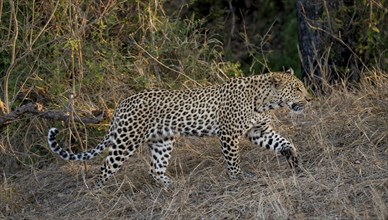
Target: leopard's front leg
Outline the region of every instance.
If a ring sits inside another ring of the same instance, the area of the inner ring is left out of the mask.
[[[277,133],[273,131],[271,126],[269,120],[264,120],[259,123],[252,128],[247,132],[247,137],[253,144],[267,148],[272,150],[276,152],[280,152],[282,155],[286,157],[289,164],[292,168],[296,168],[299,164],[296,149],[293,144],[283,137]]]

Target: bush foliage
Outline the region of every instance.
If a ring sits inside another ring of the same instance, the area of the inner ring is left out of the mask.
[[[285,163],[269,152],[242,144],[243,167],[252,169],[257,175],[256,179],[234,182],[226,178],[219,149],[214,147],[219,141],[208,139],[187,139],[178,144],[170,170],[177,181],[177,187],[167,193],[146,179],[145,151],[140,150],[131,165],[117,176],[116,192],[98,196],[93,195],[84,187],[94,181],[83,173],[89,170],[96,174],[101,161],[92,162],[88,165],[61,162],[49,151],[46,140],[48,128],[54,126],[63,129],[61,143],[75,151],[93,148],[100,141],[108,127],[110,114],[121,99],[140,90],[156,88],[177,89],[200,87],[222,82],[227,78],[278,70],[290,66],[299,72],[300,64],[295,7],[296,0],[227,0],[142,1],[138,0],[58,0],[54,1],[38,0],[0,0],[0,118],[6,118],[19,107],[29,103],[41,103],[44,111],[55,110],[66,113],[72,119],[83,116],[104,115],[102,122],[97,125],[43,119],[40,115],[25,115],[0,129],[0,218],[30,219],[53,218],[164,218],[168,219],[213,218],[269,218],[331,218],[386,219],[388,215],[387,206],[387,108],[387,16],[386,1],[352,0],[340,1],[322,14],[319,22],[325,25],[321,31],[330,36],[324,43],[327,54],[325,68],[330,65],[345,74],[356,67],[363,74],[358,88],[353,90],[341,85],[334,86],[326,83],[327,96],[317,97],[305,116],[291,116],[281,113],[279,117],[291,129],[287,129],[276,121],[278,131],[290,135],[299,148],[306,167],[302,174],[296,174],[285,168]]]

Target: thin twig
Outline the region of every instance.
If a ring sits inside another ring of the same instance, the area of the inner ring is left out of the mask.
[[[7,70],[4,83],[4,96],[5,112],[8,113],[10,112],[9,95],[9,89],[8,85],[11,72],[15,65],[16,55],[16,46],[18,35],[18,24],[14,2],[13,0],[10,0],[11,10],[12,17],[14,21],[14,36],[13,40],[12,49],[11,61],[10,65]],[[11,31],[11,29],[8,30]]]
[[[48,20],[41,30],[29,46],[31,49],[32,47],[40,37],[42,34],[46,29],[49,24],[53,18],[58,6],[60,1],[58,0]]]
[[[182,72],[175,70],[169,67],[161,62],[156,58],[153,56],[146,50],[141,46],[132,38],[132,40],[136,46],[144,52],[149,56],[155,61],[159,64],[166,68],[167,69],[174,72],[182,75],[188,79],[192,82],[201,87],[202,87],[202,85],[198,83],[198,82],[194,80],[187,75]]]

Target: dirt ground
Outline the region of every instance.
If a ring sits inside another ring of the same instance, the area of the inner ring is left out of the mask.
[[[103,159],[103,156],[87,163],[66,162],[57,158],[42,166],[30,166],[16,173],[2,173],[0,193],[0,219],[245,219],[388,219],[388,86],[386,82],[362,88],[360,93],[339,90],[316,99],[303,115],[294,115],[284,111],[276,111],[274,125],[279,132],[293,142],[297,149],[304,168],[301,172],[295,173],[289,168],[285,158],[267,150],[253,146],[246,141],[241,141],[242,170],[254,173],[256,177],[239,180],[232,180],[227,177],[218,141],[213,138],[178,138],[168,171],[175,183],[168,190],[162,189],[148,176],[148,152],[144,147],[133,156],[99,195],[91,190]]]

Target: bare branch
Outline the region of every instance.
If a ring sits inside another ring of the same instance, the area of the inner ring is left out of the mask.
[[[20,106],[10,113],[0,117],[0,129],[9,124],[21,118],[26,114],[30,114],[35,115],[42,118],[54,120],[67,122],[71,120],[71,118],[69,114],[65,112],[54,110],[43,111],[43,105],[36,103],[28,103],[28,104]],[[102,121],[104,114],[101,114],[97,117],[74,117],[74,122],[80,122],[86,124],[96,124]]]

